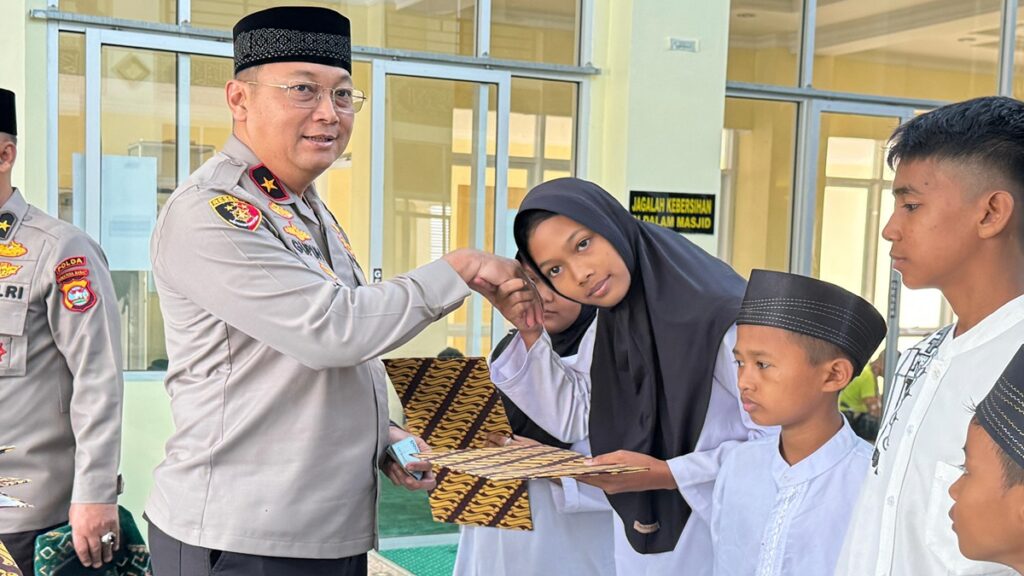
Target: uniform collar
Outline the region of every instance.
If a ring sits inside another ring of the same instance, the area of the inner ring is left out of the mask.
[[[793,466],[789,465],[781,455],[781,433],[776,443],[772,467],[773,477],[780,488],[787,487],[807,482],[828,471],[843,460],[861,441],[853,431],[845,417],[842,428],[831,438],[813,453]]]
[[[948,350],[950,355],[956,355],[964,353],[983,345],[1000,336],[1015,325],[1024,321],[1024,295],[1021,295],[1005,304],[982,320],[976,325],[956,338],[946,338],[949,342]],[[955,334],[955,325],[949,333]]]
[[[260,160],[250,148],[233,134],[225,142],[222,152],[229,157],[242,162],[246,165],[246,177],[251,179],[257,190],[263,193],[266,199],[281,204],[294,204],[297,198],[297,194],[285,188],[284,184]],[[312,189],[312,184],[307,191]]]
[[[20,224],[24,219],[29,206],[18,189],[14,187],[12,196],[8,200],[0,209],[0,242],[7,242],[14,238],[15,233]]]

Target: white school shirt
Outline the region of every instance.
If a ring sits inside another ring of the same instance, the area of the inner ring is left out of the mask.
[[[470,526],[461,526],[454,576],[525,576],[557,573],[602,576],[615,576],[612,511],[602,490],[565,478],[560,486],[548,480],[532,480],[527,485],[534,529],[529,531]],[[527,356],[523,339],[517,334],[503,353],[491,363],[492,380],[501,379],[503,374],[512,373],[526,394],[543,395],[550,386],[549,372],[537,369],[539,355]],[[589,390],[589,374],[596,322],[591,324],[580,343],[578,354],[561,358],[546,345],[554,361],[586,382]],[[535,402],[529,415],[540,414],[550,421],[557,407]],[[585,437],[572,445],[571,450],[590,455],[589,444]]]
[[[716,485],[712,510],[711,532],[715,559],[715,576],[802,576],[831,574],[834,570],[849,520],[873,451],[871,445],[858,437],[844,419],[842,428],[812,454],[791,466],[781,457],[779,437],[769,437],[748,442],[734,449],[724,462]]]
[[[1014,575],[1012,569],[996,564],[971,561],[961,556],[948,514],[952,502],[947,489],[961,475],[958,467],[965,460],[962,452],[973,408],[985,397],[1024,340],[1024,295],[1007,303],[962,335],[954,338],[955,326],[947,326],[902,353],[892,385],[887,387],[884,412],[872,464],[859,499],[835,574],[839,576],[944,576]]]
[[[655,554],[638,554],[628,543],[623,523],[617,514],[613,514],[616,573],[629,576],[675,574],[686,576],[710,576],[712,572],[712,550],[709,524],[714,485],[722,462],[732,448],[747,440],[778,433],[777,427],[765,428],[755,425],[742,409],[737,388],[737,371],[732,350],[735,344],[736,330],[733,325],[724,337],[716,358],[711,395],[703,429],[693,452],[667,461],[679,488],[693,510],[674,551]],[[510,347],[517,346],[515,353],[527,356],[530,369],[552,385],[541,392],[532,390],[517,372],[492,369],[492,381],[537,424],[562,441],[573,442],[587,435],[589,429],[590,385],[589,374],[566,369],[552,357],[550,340],[545,333],[527,353],[521,340],[514,340]],[[555,407],[545,411],[544,406]]]

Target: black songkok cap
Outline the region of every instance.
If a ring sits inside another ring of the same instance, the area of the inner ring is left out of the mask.
[[[0,132],[6,133],[16,137],[17,134],[16,119],[15,96],[14,92],[0,88]]]
[[[1011,360],[988,395],[978,405],[976,415],[980,424],[997,444],[1020,466],[1024,468],[1024,347],[1021,347]]]
[[[836,285],[809,277],[786,273],[753,269],[736,323],[774,327],[817,338],[836,345],[853,359],[855,374],[859,374],[886,335],[885,321],[876,309],[864,299]]]
[[[277,62],[308,62],[339,67],[351,72],[351,55],[350,24],[349,19],[334,10],[318,7],[275,7],[256,12],[243,17],[233,28],[235,74],[251,66]]]

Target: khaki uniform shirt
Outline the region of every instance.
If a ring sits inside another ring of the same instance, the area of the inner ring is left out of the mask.
[[[169,535],[190,545],[256,555],[309,558],[339,558],[364,553],[376,545],[377,466],[386,446],[388,421],[385,372],[378,356],[405,343],[431,323],[458,307],[469,293],[465,283],[445,261],[434,262],[387,282],[369,285],[347,246],[347,239],[312,187],[301,196],[289,193],[244,144],[232,136],[224,148],[181,185],[162,210],[150,249],[164,318],[169,360],[167,386],[176,430],[166,445],[165,458],[156,470],[154,487],[145,511],[152,522]]]
[[[98,244],[84,232],[27,204],[18,190],[0,209],[0,445],[14,445],[17,449],[0,457],[0,476],[13,476],[30,479],[31,483],[4,490],[12,496],[27,501],[33,508],[0,509],[0,534],[40,529],[66,521],[69,503],[116,503],[121,433],[123,387],[118,306],[106,259]]]

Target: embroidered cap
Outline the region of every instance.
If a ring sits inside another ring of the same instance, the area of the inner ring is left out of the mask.
[[[765,270],[753,270],[746,291],[736,323],[774,327],[821,339],[840,347],[854,362],[854,373],[859,374],[886,335],[885,321],[878,311],[864,299],[836,285],[805,276]]]
[[[339,67],[351,72],[351,45],[350,22],[345,16],[331,9],[316,7],[303,6],[299,7],[273,7],[244,16],[233,28],[235,74],[251,66],[277,62],[308,62]]]
[[[992,438],[1019,466],[1024,467],[1024,347],[1021,347],[1006,367],[990,392],[979,404],[976,413],[979,422]]]
[[[0,131],[16,137],[17,133],[16,120],[15,95],[12,91],[0,88]]]

